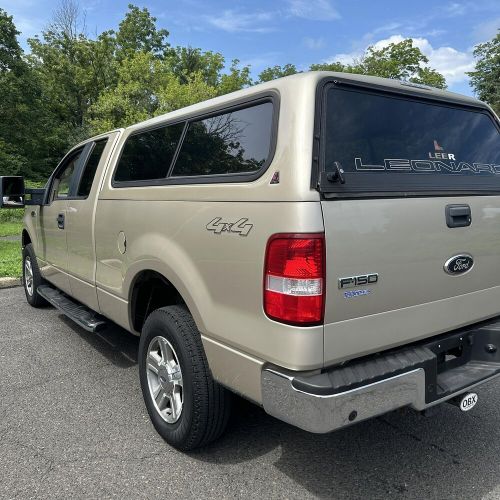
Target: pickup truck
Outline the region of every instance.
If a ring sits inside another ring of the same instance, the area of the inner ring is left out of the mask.
[[[1,203],[4,208],[26,206],[22,236],[23,280],[27,301],[36,308],[50,302],[87,331],[99,331],[111,321],[139,336],[139,377],[145,403],[154,427],[167,442],[183,451],[203,446],[220,436],[228,421],[232,391],[262,406],[267,413],[309,432],[324,433],[407,406],[420,412],[445,401],[454,401],[467,411],[478,401],[471,388],[500,375],[500,123],[491,108],[476,99],[412,83],[343,73],[309,72],[272,81],[207,101],[86,140],[72,148],[55,169],[44,189],[26,189],[22,177],[1,177]]]

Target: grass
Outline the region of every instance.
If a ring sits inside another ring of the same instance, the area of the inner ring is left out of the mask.
[[[19,222],[0,222],[0,237],[9,236],[20,236],[21,234],[23,225]]]
[[[0,209],[0,224],[7,223],[21,223],[24,215],[24,208],[19,209]]]
[[[20,277],[22,273],[22,263],[20,242],[16,241],[10,241],[0,240],[0,277]],[[22,220],[24,213],[24,209],[0,209],[0,236],[9,236],[20,235],[22,230]]]
[[[21,277],[22,273],[22,266],[21,247],[20,242],[14,241],[0,241],[0,277]]]
[[[7,236],[12,236],[21,235],[22,229],[22,221],[24,213],[24,209],[0,209],[0,237]]]

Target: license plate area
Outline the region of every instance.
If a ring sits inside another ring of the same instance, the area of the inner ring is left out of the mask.
[[[463,335],[460,334],[426,345],[436,356],[436,366],[437,374],[439,374],[466,364],[471,360],[472,348],[474,341],[474,333],[463,334]]]
[[[464,329],[452,334],[446,334],[430,342],[424,344],[435,356],[435,361],[426,365],[426,401],[430,402],[461,391],[492,376],[500,371],[500,323],[485,323],[474,328]]]

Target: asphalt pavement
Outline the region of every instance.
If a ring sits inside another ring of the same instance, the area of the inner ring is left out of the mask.
[[[218,442],[197,453],[183,454],[168,446],[156,433],[150,422],[142,400],[138,378],[137,359],[138,339],[115,326],[98,335],[85,332],[53,308],[33,309],[26,303],[22,288],[0,290],[0,498],[134,498],[260,498],[344,498],[487,499],[500,498],[500,381],[493,381],[478,388],[479,403],[467,414],[448,404],[439,406],[431,419],[409,410],[397,412],[327,435],[314,435],[301,431],[268,416],[258,407],[237,398],[229,430]]]

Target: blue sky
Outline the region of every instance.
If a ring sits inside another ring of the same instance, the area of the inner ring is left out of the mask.
[[[430,60],[430,64],[446,76],[450,90],[472,94],[465,73],[473,68],[472,50],[475,44],[491,39],[500,27],[500,0],[451,1],[421,0],[417,2],[402,0],[375,1],[359,0],[259,0],[252,2],[233,0],[204,1],[200,0],[149,0],[145,2],[126,0],[81,0],[80,5],[86,16],[87,33],[91,36],[104,30],[115,28],[126,12],[128,3],[147,7],[158,20],[158,25],[170,31],[169,41],[173,45],[189,45],[223,53],[227,62],[238,57],[243,64],[251,64],[253,76],[269,65],[292,63],[305,70],[311,63],[339,60],[344,62],[360,55],[368,45],[381,46],[410,36]],[[53,12],[58,4],[58,0],[2,0],[1,7],[14,17],[24,48],[26,38],[40,32],[49,22]]]

